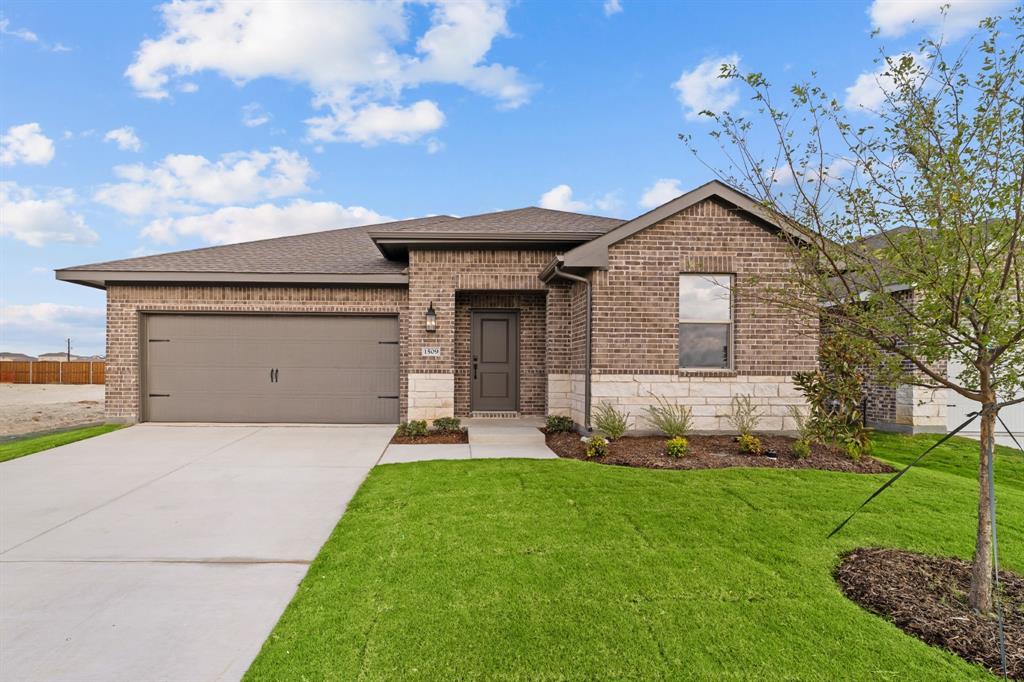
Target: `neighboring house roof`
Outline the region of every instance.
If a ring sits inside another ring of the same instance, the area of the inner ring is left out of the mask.
[[[60,352],[53,352],[40,354],[37,359],[41,360],[51,361],[54,360],[67,360],[68,356],[67,352],[62,351]],[[71,355],[70,360],[79,360],[80,358],[75,355]]]
[[[10,352],[0,352],[0,361],[33,361],[37,358],[22,353]]]
[[[564,254],[562,262],[566,268],[599,268],[608,266],[608,247],[626,238],[702,201],[716,197],[755,217],[769,226],[780,230],[798,240],[806,240],[805,234],[796,223],[769,210],[752,197],[715,179],[621,225],[615,229]]]
[[[312,283],[406,283],[405,263],[391,259],[401,258],[410,243],[467,243],[487,237],[490,243],[557,242],[572,245],[591,239],[621,225],[623,220],[532,207],[464,217],[437,216],[373,225],[332,230],[70,267],[57,271],[57,278],[101,288],[109,281]],[[374,244],[377,236],[385,246]]]

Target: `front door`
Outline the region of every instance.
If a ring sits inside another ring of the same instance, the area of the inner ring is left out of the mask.
[[[471,349],[472,357],[471,406],[473,411],[516,411],[518,407],[518,313],[508,311],[496,312],[472,311]]]

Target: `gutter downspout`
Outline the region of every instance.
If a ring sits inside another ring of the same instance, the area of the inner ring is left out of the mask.
[[[586,278],[560,270],[558,259],[551,266],[550,274],[569,280],[583,283],[586,289],[586,324],[585,347],[585,393],[584,416],[584,427],[589,433],[590,429],[591,397],[591,370],[592,360],[591,356],[592,308],[592,291],[591,282]]]

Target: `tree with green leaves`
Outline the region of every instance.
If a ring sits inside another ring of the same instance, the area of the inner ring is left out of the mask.
[[[750,94],[749,113],[705,113],[717,122],[713,133],[727,161],[712,165],[723,179],[753,195],[767,209],[792,221],[804,238],[791,241],[796,264],[784,285],[764,288],[759,295],[806,315],[820,316],[824,326],[857,342],[878,381],[953,391],[977,403],[980,414],[979,505],[969,604],[984,615],[993,612],[991,473],[997,415],[1001,409],[1020,401],[1024,385],[1024,95],[1024,10],[1018,7],[1008,17],[986,19],[963,49],[953,56],[940,39],[923,39],[915,52],[881,56],[883,102],[871,112],[850,112],[812,76],[778,99],[766,76],[723,65],[722,77],[739,82]],[[949,360],[957,360],[966,369],[950,377],[944,369]],[[767,132],[771,143],[764,148],[754,138]],[[681,136],[696,153],[693,138]]]

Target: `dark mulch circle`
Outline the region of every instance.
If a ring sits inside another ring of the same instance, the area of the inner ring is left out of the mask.
[[[764,448],[776,452],[776,457],[741,453],[735,437],[726,435],[695,435],[688,437],[690,451],[683,457],[678,459],[667,456],[665,446],[667,439],[661,436],[624,437],[610,443],[608,455],[588,460],[604,464],[657,469],[704,469],[738,467],[751,467],[823,470],[858,473],[885,473],[895,471],[891,467],[870,457],[863,457],[857,462],[852,461],[845,453],[837,449],[818,444],[813,445],[810,456],[800,459],[791,452],[796,439],[785,435],[758,435]],[[585,445],[576,432],[545,433],[548,447],[561,457],[586,460]]]
[[[390,442],[393,444],[412,444],[416,445],[425,444],[461,444],[468,443],[468,431],[464,428],[458,431],[430,432],[428,435],[419,437],[407,437],[395,435]]]
[[[998,627],[995,619],[982,617],[971,610],[967,602],[971,570],[970,563],[961,559],[929,556],[894,549],[865,548],[854,550],[844,555],[834,575],[845,595],[865,608],[892,621],[897,627],[929,644],[942,647],[969,661],[983,665],[995,673],[1002,675],[998,646]],[[1001,571],[1008,676],[1012,679],[1024,679],[1024,577]]]

